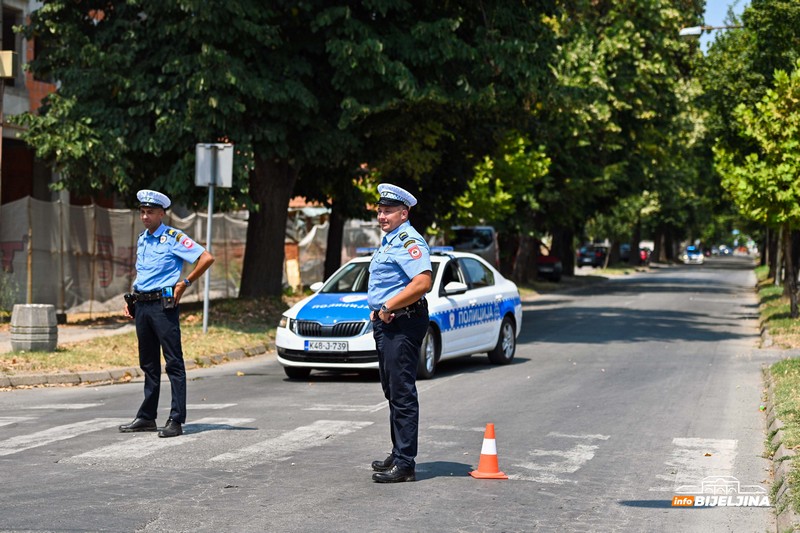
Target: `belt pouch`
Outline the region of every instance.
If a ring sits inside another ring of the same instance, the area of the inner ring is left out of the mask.
[[[161,301],[163,309],[171,309],[175,307],[175,302],[174,295],[172,287],[166,287],[161,289]]]
[[[135,295],[131,293],[124,293],[124,299],[126,303],[129,314],[133,317],[135,317],[135,304],[137,300]]]

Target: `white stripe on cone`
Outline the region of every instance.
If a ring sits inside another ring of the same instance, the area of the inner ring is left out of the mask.
[[[496,440],[494,439],[484,439],[483,442],[481,452],[482,455],[497,455]]]

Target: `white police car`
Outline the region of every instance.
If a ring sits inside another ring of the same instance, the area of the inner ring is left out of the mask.
[[[432,289],[427,295],[430,323],[422,345],[418,377],[422,379],[432,378],[438,361],[484,352],[488,353],[489,361],[495,364],[509,364],[513,359],[522,322],[522,308],[518,288],[483,259],[473,254],[434,248],[431,255],[433,280]],[[316,293],[298,303],[284,313],[276,333],[277,357],[289,379],[306,379],[312,369],[378,369],[378,363],[367,301],[367,293],[370,257],[357,257],[344,265],[325,282],[312,285]]]

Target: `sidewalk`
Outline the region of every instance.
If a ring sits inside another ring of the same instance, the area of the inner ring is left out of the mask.
[[[96,384],[118,382],[126,382],[144,375],[139,367],[126,367],[97,371],[24,374],[7,375],[0,370],[0,388],[32,387],[50,385],[74,385],[90,383]],[[89,340],[93,338],[127,333],[136,330],[133,322],[121,325],[95,326],[58,325],[58,344]],[[186,370],[216,365],[225,362],[266,354],[270,351],[274,351],[274,347],[261,345],[251,347],[185,361]],[[0,329],[0,353],[12,352],[10,331]]]

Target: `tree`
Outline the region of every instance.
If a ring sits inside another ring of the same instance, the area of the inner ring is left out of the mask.
[[[249,207],[248,242],[239,295],[247,297],[280,294],[286,209],[299,179],[307,191],[332,173],[315,173],[313,169],[357,169],[365,152],[376,161],[389,160],[390,148],[363,151],[367,139],[381,138],[382,124],[396,122],[402,112],[416,118],[432,108],[441,117],[448,110],[478,109],[505,112],[531,102],[547,73],[550,37],[541,17],[553,6],[551,0],[431,3],[400,0],[303,1],[277,0],[265,4],[256,0],[53,0],[34,13],[25,31],[28,38],[36,38],[45,52],[30,65],[36,75],[59,80],[59,90],[46,101],[40,115],[28,115],[21,120],[29,129],[24,138],[61,172],[61,186],[85,193],[109,188],[130,197],[137,187],[156,187],[187,204],[197,203],[201,194],[192,184],[193,146],[200,141],[230,140],[238,147],[234,188],[220,195],[220,203]],[[419,188],[438,199],[435,178],[445,170],[437,168],[425,177],[432,182]],[[340,172],[335,189],[353,186],[345,170]],[[404,178],[387,166],[387,178]]]
[[[800,228],[800,60],[790,75],[780,69],[774,73],[775,88],[767,90],[763,98],[752,108],[741,103],[733,113],[741,135],[754,141],[759,150],[746,155],[743,164],[737,163],[735,156],[720,145],[716,150],[717,165],[723,177],[723,185],[735,200],[741,212],[751,218],[762,222],[772,227],[782,226],[787,291],[790,298],[792,319],[800,317],[795,271],[792,261],[791,230]]]

